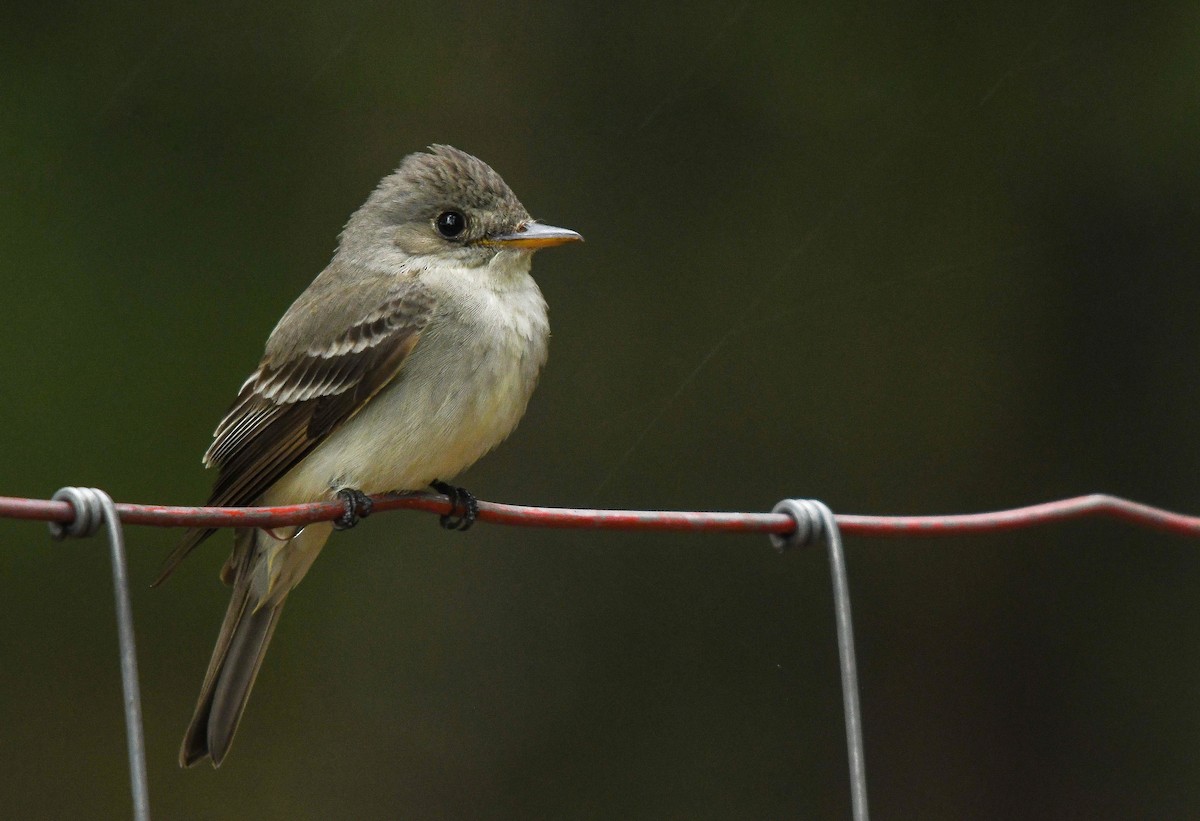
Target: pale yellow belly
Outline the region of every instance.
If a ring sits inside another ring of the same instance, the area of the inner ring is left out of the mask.
[[[450,480],[507,437],[523,414],[545,357],[544,338],[533,345],[521,335],[500,336],[487,345],[453,345],[435,333],[417,346],[399,377],[264,495],[264,503],[275,504],[322,500],[343,487],[357,488],[367,493],[424,489],[433,479]]]

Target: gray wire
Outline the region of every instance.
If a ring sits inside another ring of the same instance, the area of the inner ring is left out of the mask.
[[[110,543],[124,702],[131,791],[135,821],[149,821],[150,817],[141,703],[133,625],[122,527],[113,501],[107,493],[97,488],[65,487],[54,493],[53,500],[70,502],[76,517],[69,523],[50,522],[48,527],[53,538],[60,540],[68,536],[87,537],[95,534],[102,524],[106,524]]]
[[[778,551],[807,545],[817,538],[823,536],[828,548],[832,580],[847,742],[853,818],[857,821],[868,821],[868,809],[862,727],[849,590],[841,536],[834,515],[828,506],[817,500],[784,499],[772,511],[792,516],[797,527],[792,533],[782,536],[771,533],[770,540]]]

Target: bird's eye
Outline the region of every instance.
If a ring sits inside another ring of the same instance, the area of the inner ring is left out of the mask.
[[[445,211],[438,215],[435,220],[435,224],[438,231],[443,237],[450,238],[456,237],[464,231],[467,223],[466,218],[461,212],[453,211]]]

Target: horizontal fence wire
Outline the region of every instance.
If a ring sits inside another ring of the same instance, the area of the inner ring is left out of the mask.
[[[855,821],[868,821],[866,781],[850,601],[840,534],[912,538],[997,533],[1084,518],[1106,518],[1177,535],[1200,537],[1200,519],[1107,494],[1090,495],[988,513],[924,516],[874,516],[834,514],[821,502],[785,499],[770,513],[608,510],[538,507],[479,501],[477,520],[512,526],[599,530],[756,533],[769,535],[777,549],[802,546],[820,538],[827,543],[831,565],[850,772],[852,815]],[[279,527],[339,519],[348,512],[343,502],[241,508],[193,507],[113,503],[108,497],[106,511],[115,511],[119,524],[111,521],[115,555],[120,541],[120,523],[166,527]],[[128,737],[136,818],[148,818],[148,797],[145,789],[144,754],[131,621],[126,610],[127,629],[121,629],[122,658],[133,660],[133,696],[127,696]],[[67,501],[0,497],[0,517],[50,522],[52,531],[77,524],[75,506]],[[442,494],[390,494],[372,496],[372,512],[402,509],[420,510],[444,515],[456,513],[454,501]],[[129,601],[122,555],[120,563],[114,559],[114,579],[120,617],[122,596]],[[85,510],[80,521],[90,518]]]
[[[835,514],[836,523],[844,534],[877,537],[929,537],[997,533],[1086,518],[1112,519],[1153,530],[1191,537],[1200,536],[1200,519],[1110,495],[1094,494],[993,512],[962,514],[910,516],[879,516]],[[796,529],[795,519],[783,513],[609,510],[525,506],[479,501],[478,521],[511,526],[634,531],[729,532],[787,535]],[[222,508],[116,503],[116,509],[123,524],[168,527],[277,527],[333,520],[343,515],[346,507],[339,501],[271,507]],[[0,496],[0,517],[67,523],[75,516],[68,502]],[[403,509],[445,514],[453,512],[453,504],[446,496],[433,494],[382,494],[373,496],[374,512]]]

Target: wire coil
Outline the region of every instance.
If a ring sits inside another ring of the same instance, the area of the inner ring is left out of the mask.
[[[85,538],[94,535],[105,522],[107,510],[111,507],[115,515],[114,503],[107,493],[96,488],[74,487],[64,487],[53,493],[52,501],[67,501],[74,509],[74,518],[69,522],[48,521],[48,526],[51,536],[58,541],[69,537]]]

